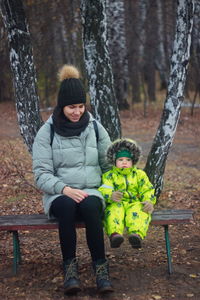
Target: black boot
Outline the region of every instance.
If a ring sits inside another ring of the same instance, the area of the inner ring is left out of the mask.
[[[72,258],[74,259],[69,259],[64,262],[63,264],[65,277],[64,282],[64,293],[67,294],[74,294],[80,291],[80,283],[78,275],[78,267],[76,258]]]
[[[105,293],[112,292],[114,291],[111,284],[109,277],[109,268],[108,263],[106,259],[101,259],[94,262],[93,261],[93,266],[96,276],[96,280],[97,288],[100,294],[101,293]]]

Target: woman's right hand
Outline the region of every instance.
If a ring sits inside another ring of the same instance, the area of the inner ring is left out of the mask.
[[[73,199],[75,202],[80,203],[83,199],[87,197],[88,195],[87,193],[81,190],[68,187],[67,185],[63,190],[62,193],[67,196]]]

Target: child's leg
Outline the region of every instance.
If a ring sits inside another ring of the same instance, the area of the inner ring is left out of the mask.
[[[124,211],[124,207],[122,203],[115,202],[107,206],[105,210],[104,223],[105,230],[108,235],[109,236],[114,233],[116,233],[123,234],[124,228],[124,219],[125,215]]]
[[[144,239],[147,233],[150,221],[151,221],[151,215],[144,212],[143,211],[143,205],[139,202],[135,202],[137,203],[130,203],[126,208],[125,225],[127,229],[128,234],[134,233],[139,235],[142,239]]]

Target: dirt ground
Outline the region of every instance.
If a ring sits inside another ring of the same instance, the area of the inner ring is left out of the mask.
[[[122,299],[153,300],[163,299],[168,300],[200,299],[200,187],[199,183],[200,175],[200,110],[196,109],[193,117],[191,117],[188,108],[183,108],[173,145],[168,158],[165,173],[165,183],[163,191],[157,205],[158,208],[177,208],[194,210],[194,221],[190,224],[174,226],[170,226],[170,234],[173,263],[173,273],[170,277],[167,272],[166,254],[163,228],[159,226],[150,226],[149,233],[144,242],[143,248],[139,250],[133,250],[126,240],[120,249],[111,249],[105,235],[106,252],[110,263],[110,275],[115,291],[112,295],[103,297],[97,294],[95,286],[95,278],[92,270],[90,256],[86,244],[84,229],[78,229],[78,247],[77,252],[82,290],[77,296],[64,297],[62,287],[63,281],[61,269],[61,258],[57,231],[20,231],[20,236],[22,256],[22,262],[18,275],[13,277],[12,270],[12,237],[10,233],[0,232],[0,299],[5,300],[26,300],[87,299],[97,299],[106,298],[114,300]],[[0,184],[1,188],[0,201],[0,214],[38,213],[43,212],[41,200],[41,193],[35,189],[31,169],[31,157],[22,141],[19,132],[14,104],[8,103],[0,103],[1,118],[0,123]],[[143,147],[143,156],[139,166],[143,168],[160,119],[160,111],[155,107],[151,107],[146,118],[142,117],[142,110],[138,108],[131,119],[128,112],[123,112],[121,116],[123,136],[134,138]],[[46,119],[47,113],[42,115]]]

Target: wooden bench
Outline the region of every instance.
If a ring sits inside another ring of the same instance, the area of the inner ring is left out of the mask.
[[[50,220],[43,214],[33,214],[29,215],[8,215],[0,216],[0,231],[8,231],[12,233],[13,237],[13,270],[15,275],[17,272],[18,265],[21,261],[20,245],[20,241],[18,231],[23,230],[56,229],[58,228],[58,224],[56,220]],[[168,267],[168,271],[170,275],[172,272],[172,266],[170,245],[169,230],[169,225],[173,225],[186,223],[190,223],[193,219],[193,210],[169,210],[158,210],[153,212],[151,225],[160,225],[164,227],[164,231],[166,248]],[[84,228],[84,223],[77,223],[76,226],[78,228]]]

